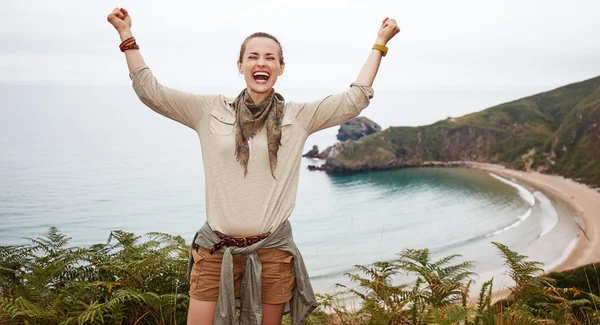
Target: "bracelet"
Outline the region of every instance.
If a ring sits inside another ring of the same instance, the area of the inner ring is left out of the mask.
[[[373,49],[378,50],[382,52],[382,56],[385,57],[388,51],[388,47],[380,44],[374,44],[372,48]]]
[[[136,42],[135,38],[132,36],[123,41],[119,46],[119,49],[123,52],[126,50],[135,49],[139,49],[139,46]]]

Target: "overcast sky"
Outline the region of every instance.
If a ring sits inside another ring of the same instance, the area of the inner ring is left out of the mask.
[[[129,84],[124,56],[118,49],[120,39],[105,17],[115,7],[126,7],[132,16],[133,31],[146,61],[162,83],[187,89],[206,86],[239,88],[244,82],[238,75],[235,64],[242,39],[256,31],[267,31],[280,38],[288,65],[280,86],[295,88],[343,88],[354,80],[369,52],[382,19],[386,17],[396,18],[402,31],[389,43],[390,52],[383,62],[374,86],[381,89],[402,89],[436,87],[530,87],[546,89],[600,75],[600,1],[487,1],[313,0],[291,1],[244,0],[210,1],[123,0],[119,1],[31,0],[1,0],[0,5],[0,84],[40,83],[63,84]]]

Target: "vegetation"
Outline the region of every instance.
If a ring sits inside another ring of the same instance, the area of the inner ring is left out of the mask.
[[[69,246],[70,239],[52,227],[45,236],[29,240],[27,245],[0,247],[0,324],[185,324],[188,302],[186,272],[188,247],[182,238],[158,233],[152,233],[142,237],[120,231],[112,232],[107,243],[83,248]],[[335,295],[319,295],[320,307],[305,324],[463,324],[467,325],[534,324],[600,324],[600,316],[598,312],[600,284],[595,264],[568,272],[543,275],[539,263],[531,261],[499,243],[493,243],[504,259],[514,283],[508,299],[492,303],[493,280],[484,283],[475,300],[469,299],[474,265],[470,262],[454,262],[460,255],[452,255],[435,261],[427,249],[408,249],[398,254],[397,260],[375,263],[369,266],[357,265],[356,272],[345,274],[355,286],[339,286],[343,289]],[[357,309],[351,310],[338,302],[341,296],[352,295],[361,302]],[[391,277],[404,274],[417,278],[412,285],[395,285]]]
[[[595,186],[600,186],[600,77],[591,79],[525,98],[495,106],[479,112],[456,118],[449,118],[430,125],[417,127],[392,127],[365,137],[355,142],[351,141],[337,144],[338,154],[335,160],[326,162],[330,171],[360,171],[415,166],[431,161],[473,161],[495,163],[519,170],[536,170],[542,172],[558,174]]]
[[[99,244],[86,248],[69,247],[69,239],[55,228],[51,228],[44,238],[30,239],[28,245],[0,247],[0,324],[173,324],[185,324],[189,301],[186,273],[188,252],[183,238],[155,233],[148,234],[145,241],[129,233],[118,231],[112,232],[106,244]]]

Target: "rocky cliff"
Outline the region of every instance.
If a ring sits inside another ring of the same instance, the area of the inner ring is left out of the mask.
[[[360,116],[343,123],[340,127],[337,135],[337,139],[342,142],[349,140],[355,141],[365,136],[378,132],[382,130],[380,126],[376,123],[369,119],[365,117]]]

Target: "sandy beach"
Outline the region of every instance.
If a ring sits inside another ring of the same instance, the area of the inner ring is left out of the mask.
[[[596,262],[600,262],[600,199],[600,192],[588,186],[560,176],[513,170],[500,165],[461,161],[449,163],[431,163],[431,167],[466,168],[474,168],[488,172],[518,184],[534,194],[536,201],[534,209],[541,209],[540,197],[536,193],[543,194],[551,208],[541,212],[556,211],[558,220],[548,233],[543,232],[534,242],[527,244],[527,248],[523,250],[517,249],[517,253],[527,256],[529,261],[537,261],[543,263],[542,267],[546,273],[557,271],[565,271]],[[481,284],[493,277],[493,302],[506,298],[510,293],[509,287],[514,284],[504,268],[492,270],[477,274],[470,289],[470,303],[476,303],[478,298]],[[350,309],[357,309],[361,303],[354,297],[346,297],[338,297],[338,303]],[[497,241],[492,236],[489,241]]]
[[[579,220],[560,220],[564,222],[576,222],[580,230],[575,236],[577,241],[575,246],[567,257],[548,268],[545,268],[546,272],[559,271],[564,271],[588,264],[600,261],[600,225],[600,192],[585,185],[563,177],[555,175],[542,174],[537,172],[528,172],[509,169],[499,165],[468,162],[467,167],[481,169],[495,174],[505,178],[510,179],[537,189],[548,197],[557,208],[564,207],[576,213]],[[495,293],[494,300],[502,299],[508,294],[507,285],[499,286],[495,282]],[[538,247],[545,247],[545,238],[541,237]],[[542,256],[545,251],[535,251],[535,255]],[[566,218],[564,214],[559,213],[559,218]],[[560,222],[556,227],[560,227]]]

